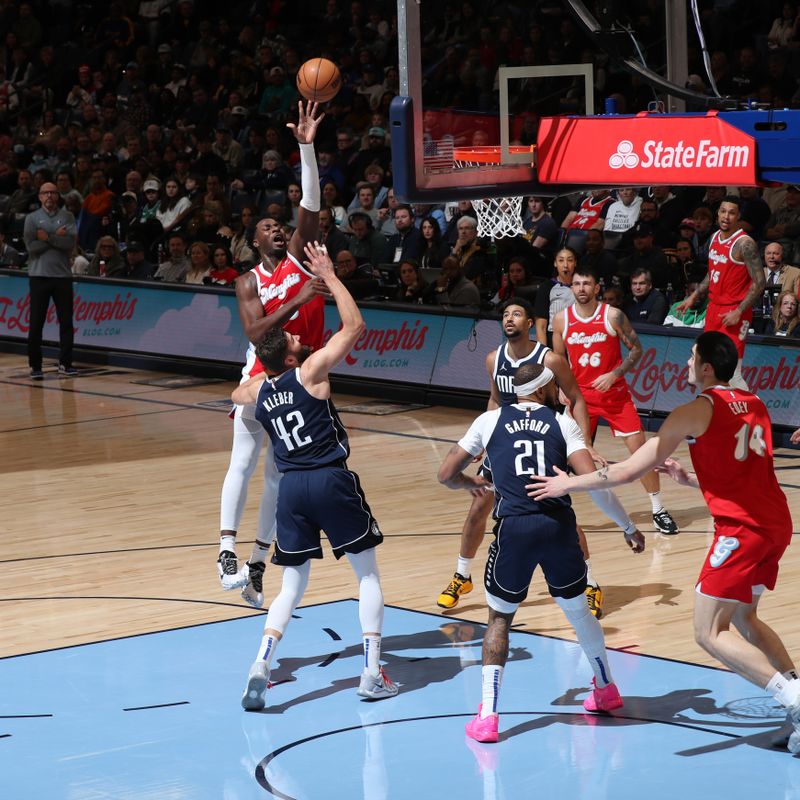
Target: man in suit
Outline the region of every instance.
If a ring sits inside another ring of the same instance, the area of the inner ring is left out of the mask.
[[[795,267],[784,263],[784,248],[780,242],[770,242],[764,250],[764,258],[765,266],[764,271],[766,282],[766,286],[777,294],[781,291],[790,291],[797,296],[800,286],[800,268]]]

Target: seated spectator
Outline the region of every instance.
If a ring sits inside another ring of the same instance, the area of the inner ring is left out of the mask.
[[[456,258],[466,278],[470,280],[489,297],[496,287],[496,278],[494,272],[494,267],[477,235],[477,219],[466,216],[460,218],[457,224],[458,238],[452,250],[452,256]]]
[[[300,204],[302,197],[302,189],[300,185],[291,181],[287,188],[287,201],[286,205],[287,213],[287,223],[293,230],[297,227],[299,215]]]
[[[387,263],[399,263],[403,260],[410,259],[419,260],[422,256],[425,245],[422,233],[414,224],[413,210],[409,204],[399,204],[396,209],[394,215],[394,220],[397,233],[387,238],[384,254],[383,261]]]
[[[800,269],[789,265],[784,262],[784,248],[779,242],[772,242],[765,247],[764,254],[766,287],[774,292],[781,291],[790,291],[797,296],[800,291]]]
[[[796,252],[795,243],[800,234],[800,186],[794,185],[788,185],[783,204],[779,210],[771,215],[765,225],[764,239],[771,242],[779,242],[783,247],[785,259],[790,263],[797,261],[800,253]]]
[[[550,346],[552,342],[552,322],[556,315],[575,302],[575,297],[571,289],[574,272],[578,262],[578,255],[572,248],[562,247],[556,253],[554,261],[555,276],[541,284],[538,290],[534,306],[536,337],[540,343]]]
[[[105,171],[97,167],[91,174],[91,189],[84,199],[83,208],[87,215],[85,240],[80,241],[87,250],[93,250],[100,235],[103,218],[110,216],[114,202],[115,194],[107,187]]]
[[[26,260],[24,255],[6,243],[7,226],[4,223],[0,228],[0,267],[5,268],[20,268]]]
[[[771,210],[761,196],[759,187],[739,187],[740,207],[740,215],[739,224],[742,229],[756,241],[762,240],[764,228],[771,214]]]
[[[423,243],[422,253],[418,263],[421,267],[427,269],[440,269],[444,258],[449,254],[450,248],[444,240],[440,227],[432,217],[424,217],[419,228],[422,235]]]
[[[10,214],[26,214],[34,210],[38,207],[37,191],[33,184],[33,177],[31,171],[27,169],[20,169],[17,174],[17,189],[10,195],[5,207],[5,211]]]
[[[618,269],[618,261],[616,255],[604,247],[604,231],[599,229],[590,229],[586,234],[586,244],[585,253],[579,257],[580,266],[592,269],[603,286],[610,286]]]
[[[339,194],[339,190],[333,182],[326,182],[322,187],[322,199],[324,203],[331,211],[336,226],[339,228],[343,226],[347,217],[347,213],[343,205]]]
[[[554,220],[546,210],[546,199],[540,196],[531,196],[526,199],[527,210],[523,219],[523,228],[525,232],[525,237],[533,247],[543,253],[549,264],[553,257],[560,238],[560,231]]]
[[[364,299],[368,297],[374,297],[380,294],[380,290],[377,280],[372,277],[372,270],[367,267],[359,267],[353,254],[347,250],[341,250],[334,261],[336,275],[355,299]]]
[[[693,211],[692,215],[692,219],[694,223],[694,231],[692,235],[692,243],[697,260],[702,263],[707,263],[710,243],[714,232],[714,224],[715,218],[710,209],[705,206],[700,206]]]
[[[191,211],[191,201],[185,195],[176,177],[171,175],[163,184],[163,193],[160,199],[159,206],[156,212],[156,217],[161,224],[165,234],[181,226]]]
[[[364,180],[372,186],[375,194],[375,205],[379,208],[383,205],[387,198],[389,189],[384,185],[385,170],[378,164],[369,164],[364,171]]]
[[[126,266],[125,277],[131,280],[149,280],[153,279],[156,268],[154,264],[147,260],[144,243],[135,241],[127,243],[124,255]]]
[[[384,202],[378,207],[378,220],[377,229],[386,237],[392,236],[398,232],[394,220],[394,213],[400,204],[397,199],[393,187],[387,191]]]
[[[578,254],[582,253],[585,248],[585,232],[592,228],[604,229],[606,215],[610,206],[614,201],[608,189],[598,189],[591,192],[580,204],[577,209],[569,212],[561,223],[561,228],[566,231],[565,245],[574,248]]]
[[[605,288],[602,294],[602,301],[612,307],[620,310],[624,310],[624,304],[625,296],[622,287],[610,285]]]
[[[449,219],[444,235],[444,239],[451,248],[455,243],[458,237],[457,223],[462,217],[467,216],[477,219],[477,213],[474,208],[471,200],[462,200],[457,202],[454,209],[450,206],[452,215]]]
[[[150,179],[144,182],[142,189],[143,189],[144,201],[141,206],[139,217],[140,221],[145,222],[151,219],[157,219],[157,215],[160,208],[160,192],[161,186],[157,180]]]
[[[441,275],[432,286],[426,301],[438,305],[471,308],[478,309],[480,305],[480,293],[476,285],[465,276],[458,259],[449,255],[443,262]]]
[[[72,274],[77,275],[86,275],[90,263],[83,250],[80,245],[76,244],[70,256],[70,263]]]
[[[230,184],[232,189],[238,191],[246,190],[255,193],[262,193],[261,199],[265,203],[276,201],[285,202],[285,194],[290,182],[294,180],[292,171],[285,163],[277,150],[269,149],[262,155],[261,169],[254,171],[246,171],[241,178],[234,179]]]
[[[330,258],[335,262],[337,254],[343,250],[347,250],[349,245],[348,237],[339,230],[335,224],[332,211],[324,205],[320,208],[318,221],[319,227],[319,243],[325,245]]]
[[[534,303],[538,287],[542,281],[534,277],[526,259],[521,256],[511,257],[507,270],[502,274],[499,290],[492,300],[493,304],[498,305],[513,297],[521,297]]]
[[[372,219],[368,214],[358,211],[349,215],[348,226],[352,233],[349,244],[349,248],[359,264],[367,263],[375,267],[381,263],[386,245],[386,238],[375,230]]]
[[[126,277],[126,265],[122,257],[117,241],[112,236],[102,236],[97,243],[97,249],[89,264],[85,274],[91,276],[121,278]]]
[[[240,143],[232,138],[232,133],[230,127],[222,121],[216,125],[215,132],[215,140],[212,146],[212,152],[222,159],[226,166],[228,176],[238,176],[242,168],[244,157],[244,151]]]
[[[660,218],[658,205],[653,198],[643,198],[640,205],[638,222],[644,222],[650,224],[654,231],[654,244],[661,249],[674,247],[677,236],[676,227],[667,226]],[[619,249],[628,252],[632,249],[632,237],[629,231],[619,245]]]
[[[232,255],[229,249],[223,245],[216,245],[212,248],[211,255],[211,269],[209,273],[209,283],[218,285],[231,286],[239,275],[238,270],[234,267]]]
[[[671,306],[663,323],[666,326],[700,328],[704,328],[708,302],[707,295],[700,298],[696,298],[690,308],[683,312],[678,310],[684,300],[678,300]],[[697,280],[687,282],[685,298],[692,296],[699,284]]]
[[[184,283],[197,285],[208,283],[210,279],[211,270],[210,251],[209,245],[202,241],[196,241],[189,247],[189,257],[190,265],[183,278]]]
[[[257,214],[254,205],[243,205],[238,218],[234,218],[232,227],[233,235],[230,242],[230,248],[234,265],[239,270],[246,270],[251,268],[256,262],[255,252],[251,246]]]
[[[767,45],[770,50],[778,50],[798,47],[798,35],[800,31],[800,14],[798,16],[796,2],[783,2],[781,15],[774,19],[767,35]]]
[[[773,307],[771,317],[767,321],[762,335],[796,338],[800,338],[800,311],[798,307],[798,297],[790,291],[783,291],[778,297],[777,301]]]
[[[625,233],[632,229],[638,220],[642,199],[634,187],[622,188],[617,191],[618,199],[610,204],[607,210],[603,227],[605,243],[605,247],[612,250],[617,249],[621,242]]]
[[[399,268],[399,274],[400,284],[393,298],[396,302],[415,303],[423,303],[429,292],[429,288],[427,282],[421,277],[419,264],[413,259],[401,261]]]
[[[356,196],[357,202],[355,209],[350,212],[350,218],[352,218],[352,214],[357,213],[363,214],[369,217],[372,223],[373,227],[377,227],[379,218],[378,208],[375,207],[375,199],[373,186],[365,182],[362,182],[357,185],[357,192]]]
[[[671,282],[676,290],[683,292],[688,282],[701,281],[707,271],[707,263],[703,264],[696,261],[691,238],[679,238],[675,245],[674,254],[679,275],[675,276],[674,272]]]
[[[226,225],[222,223],[223,208],[218,202],[208,201],[203,208],[199,220],[195,220],[189,225],[194,239],[204,242],[209,246],[220,244],[228,245],[233,235],[233,231]]]
[[[683,201],[674,194],[671,186],[651,186],[650,193],[657,206],[657,222],[646,220],[654,224],[658,233],[659,229],[674,234],[681,219],[686,216],[686,207]],[[655,242],[660,246],[667,246],[660,244],[658,235]]]
[[[631,300],[624,307],[624,311],[630,322],[642,322],[659,325],[663,322],[668,310],[667,299],[658,289],[654,289],[651,274],[648,269],[638,268],[631,274]]]
[[[653,285],[663,290],[669,282],[669,269],[667,259],[663,251],[655,247],[653,242],[654,233],[651,227],[645,223],[637,223],[632,232],[634,247],[634,252],[620,262],[617,274],[625,284],[637,269],[647,269],[651,276]]]
[[[160,264],[154,276],[155,279],[167,282],[182,282],[190,266],[189,260],[186,256],[186,249],[187,243],[183,233],[174,230],[169,236],[167,243],[169,259]]]

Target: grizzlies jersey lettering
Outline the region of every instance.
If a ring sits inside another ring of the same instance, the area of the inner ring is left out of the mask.
[[[501,406],[511,405],[517,402],[517,397],[514,385],[514,377],[518,368],[527,363],[543,364],[546,355],[550,352],[550,348],[538,342],[535,343],[534,348],[530,354],[518,360],[514,360],[509,354],[509,345],[507,341],[499,347],[496,353],[493,373],[492,377],[497,387]]]
[[[494,515],[499,518],[540,513],[571,506],[569,496],[538,502],[528,497],[525,487],[531,475],[554,475],[554,466],[567,470],[567,460],[572,453],[586,447],[581,431],[573,419],[564,413],[557,413],[548,407],[535,403],[524,403],[505,406],[485,413],[475,421],[458,445],[473,456],[485,448],[491,461],[495,498]]]
[[[288,371],[273,379],[265,380],[260,390],[256,404],[256,418],[266,430],[272,442],[276,467],[281,472],[314,469],[334,465],[342,466],[349,455],[348,437],[331,400],[320,400],[310,395],[300,381],[300,368]]]

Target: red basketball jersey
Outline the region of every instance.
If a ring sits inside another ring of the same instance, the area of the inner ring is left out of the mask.
[[[295,297],[307,281],[314,277],[296,259],[287,254],[278,264],[271,274],[259,264],[251,270],[256,281],[258,294],[267,316],[275,312],[287,301]],[[310,301],[301,306],[283,326],[284,330],[299,337],[302,343],[316,350],[322,346],[324,327],[324,298],[317,296]],[[264,371],[263,367],[256,357],[254,347],[251,342],[247,352],[246,362],[242,372],[244,378],[252,377]]]
[[[748,234],[740,229],[723,241],[721,237],[721,231],[717,231],[713,236],[709,247],[709,302],[719,305],[738,305],[750,289],[752,280],[745,264],[732,258],[732,250],[736,242]]]
[[[608,319],[610,307],[603,303],[599,303],[593,315],[587,319],[580,316],[575,305],[570,306],[563,311],[563,338],[571,368],[581,390],[588,389],[596,378],[615,369],[622,361],[620,344],[616,333]],[[624,379],[620,376],[611,388],[626,386]]]
[[[714,519],[784,536],[792,530],[792,522],[786,498],[778,483],[774,468],[770,417],[762,400],[750,392],[726,386],[714,386],[699,394],[713,404],[713,411],[710,425],[704,434],[688,442],[692,462],[705,500]]]
[[[589,195],[580,205],[575,218],[570,225],[570,229],[585,230],[589,230],[601,217],[604,211],[613,202],[613,198],[608,196],[596,201]]]

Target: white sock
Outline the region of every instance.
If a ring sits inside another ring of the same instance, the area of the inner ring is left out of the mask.
[[[220,545],[219,552],[228,551],[235,553],[235,549],[236,539],[235,535],[221,535],[220,540]]]
[[[381,635],[363,635],[364,668],[372,677],[378,677],[380,670]]]
[[[777,671],[765,688],[767,692],[773,696],[782,706],[788,707],[796,703],[800,698],[800,680],[796,679],[787,680],[785,676]]]
[[[590,559],[586,559],[585,563],[586,567],[586,579],[588,584],[597,589],[598,585],[594,579],[592,573],[591,568]]]
[[[270,668],[272,659],[279,640],[278,638],[273,635],[265,633],[263,637],[259,648],[258,659],[266,662],[268,668]]]
[[[270,544],[264,544],[256,540],[249,560],[251,564],[259,562],[264,563],[269,552]]]
[[[648,493],[651,502],[653,515],[663,510],[663,505],[661,501],[660,495],[660,491],[652,493]]]
[[[567,599],[556,597],[556,601],[575,630],[579,643],[592,668],[597,686],[602,689],[613,681],[608,663],[603,632],[599,622],[590,612],[583,594],[576,597]]]
[[[460,555],[459,555],[458,559],[456,572],[462,576],[466,578],[471,577],[471,566],[472,558],[466,558]]]
[[[482,666],[482,698],[481,719],[497,712],[499,693],[504,667],[497,665]]]

